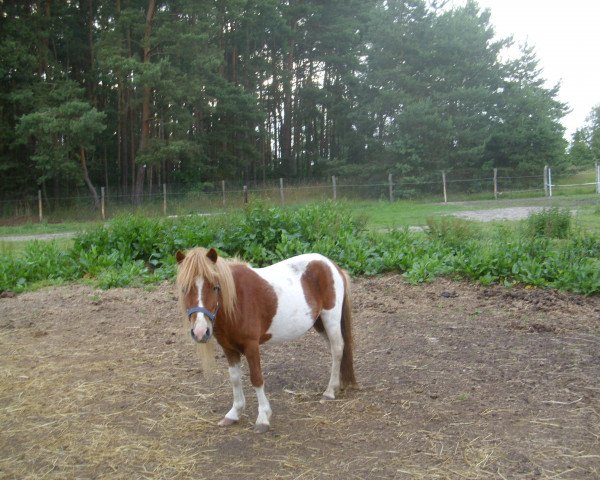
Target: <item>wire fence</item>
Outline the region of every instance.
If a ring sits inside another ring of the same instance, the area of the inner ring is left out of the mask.
[[[538,175],[514,175],[494,169],[489,175],[476,178],[461,178],[460,172],[440,172],[428,179],[395,178],[390,174],[374,177],[369,181],[334,176],[318,180],[302,181],[282,178],[245,184],[228,181],[213,183],[204,183],[196,187],[163,184],[139,197],[113,188],[100,188],[98,205],[88,192],[75,192],[71,195],[54,197],[46,195],[40,190],[37,196],[14,199],[0,200],[0,221],[5,224],[40,221],[57,222],[105,219],[124,213],[138,213],[148,215],[179,215],[215,212],[233,208],[240,208],[249,203],[258,200],[266,203],[288,205],[329,200],[374,200],[393,201],[406,199],[441,202],[529,197],[551,197],[555,195],[600,194],[600,165],[595,166],[595,182],[565,183],[558,178],[552,178],[552,170],[547,167]]]

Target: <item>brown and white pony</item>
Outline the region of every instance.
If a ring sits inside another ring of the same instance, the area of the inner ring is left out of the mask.
[[[223,260],[214,249],[195,248],[186,253],[177,252],[178,271],[177,284],[181,304],[191,325],[191,336],[202,346],[208,346],[213,336],[221,346],[228,361],[230,379],[233,390],[233,406],[220,422],[220,426],[229,426],[239,421],[245,405],[240,366],[241,355],[245,355],[249,366],[250,378],[258,399],[258,415],[255,425],[255,431],[264,432],[270,428],[271,407],[265,393],[260,361],[259,344],[281,342],[297,338],[313,327],[327,339],[331,349],[332,363],[329,383],[323,395],[324,399],[334,399],[338,389],[356,385],[353,367],[351,317],[348,276],[335,263],[320,254],[306,254],[294,257],[264,268],[253,268],[245,263]],[[214,356],[208,353],[208,359],[214,361]]]

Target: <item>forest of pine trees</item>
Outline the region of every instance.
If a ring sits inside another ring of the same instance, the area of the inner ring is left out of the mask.
[[[566,143],[560,121],[568,108],[557,100],[558,87],[546,88],[533,49],[523,46],[520,58],[503,61],[501,52],[511,41],[495,38],[489,14],[472,1],[451,10],[434,1],[410,0],[5,0],[0,3],[0,197],[21,196],[41,189],[48,198],[84,189],[97,199],[100,185],[137,197],[165,182],[195,189],[224,179],[251,182],[280,177],[304,179],[334,174],[367,177],[386,171],[398,177],[424,179],[443,170],[472,178],[494,167],[509,168],[518,173],[540,172],[544,164],[558,165],[564,160]]]

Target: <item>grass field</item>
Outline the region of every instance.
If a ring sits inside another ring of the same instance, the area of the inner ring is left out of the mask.
[[[78,232],[90,226],[94,225],[99,222],[75,222],[53,223],[42,222],[40,223],[27,223],[19,225],[5,226],[0,226],[0,237],[5,236],[18,236],[44,234],[70,232]]]

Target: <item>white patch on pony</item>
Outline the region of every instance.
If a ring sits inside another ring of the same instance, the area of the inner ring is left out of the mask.
[[[264,385],[259,387],[255,387],[255,391],[257,396],[258,404],[258,416],[255,425],[255,430],[260,433],[264,433],[269,429],[270,425],[270,420],[272,412],[269,402],[264,391]]]
[[[228,426],[239,421],[245,406],[245,399],[242,384],[242,376],[240,364],[236,364],[236,365],[229,367],[230,380],[233,391],[233,405],[231,409],[219,423],[220,426]]]
[[[199,340],[203,338],[208,328],[208,323],[204,315],[199,313],[196,313],[195,321],[192,330],[194,334],[196,339]],[[201,294],[203,288],[204,280],[205,279],[199,278],[196,283],[198,293],[197,306],[200,307],[205,307],[202,303]]]
[[[311,307],[307,302],[302,285],[301,278],[310,262],[319,261],[325,264],[331,270],[336,295],[335,306],[330,310],[323,310],[323,313],[331,313],[322,317],[325,328],[329,329],[325,319],[331,319],[333,329],[336,317],[338,326],[342,308],[344,285],[341,275],[333,263],[325,257],[319,254],[304,254],[267,267],[253,270],[273,287],[277,298],[277,310],[267,333],[271,335],[269,342],[279,343],[298,338],[308,331],[315,324]]]

